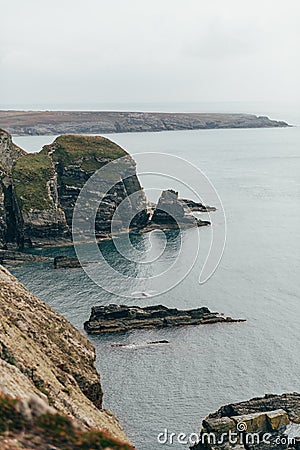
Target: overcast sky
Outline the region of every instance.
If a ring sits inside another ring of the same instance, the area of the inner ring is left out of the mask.
[[[12,104],[20,105],[82,103],[156,102],[280,101],[300,101],[300,5],[299,0],[90,0],[53,0],[49,1],[33,0],[1,0],[0,54],[1,84],[1,105]]]

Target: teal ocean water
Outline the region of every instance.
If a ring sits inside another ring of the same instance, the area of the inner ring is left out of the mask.
[[[199,430],[202,418],[223,404],[247,399],[259,395],[299,390],[300,357],[299,348],[300,280],[300,127],[281,129],[211,130],[109,135],[130,153],[149,152],[163,152],[182,157],[199,167],[210,179],[219,193],[225,209],[228,229],[225,252],[218,269],[209,281],[201,286],[198,282],[201,261],[197,261],[194,267],[182,283],[159,297],[136,299],[139,305],[159,303],[180,308],[192,308],[202,306],[233,316],[247,318],[247,323],[174,328],[166,330],[133,331],[116,335],[90,337],[97,350],[97,366],[101,373],[105,407],[114,411],[138,450],[155,450],[165,447],[157,442],[157,435],[166,428],[171,432],[189,434]],[[81,331],[93,305],[127,301],[106,292],[91,281],[82,269],[54,270],[48,261],[12,267],[13,273],[30,289],[66,317]],[[51,136],[15,138],[15,142],[30,151],[37,151],[43,144],[53,141]],[[159,261],[160,268],[169,268],[178,251],[171,238],[168,250]],[[118,264],[118,253],[109,241],[100,245],[110,261]],[[183,233],[183,244],[192,251],[198,231],[190,230]],[[39,253],[53,255],[73,252],[72,248],[44,249]],[[148,236],[135,236],[137,247],[141,250],[148,245]],[[164,339],[169,341],[169,345],[145,346],[144,342]],[[204,246],[211,230],[201,228],[200,234]],[[297,123],[297,112],[288,116],[275,117]],[[152,177],[142,177],[144,187],[151,187]],[[124,270],[132,274],[137,267],[125,263]],[[128,347],[111,347],[113,343],[136,344]],[[173,187],[170,181],[164,186],[162,180],[162,187]],[[181,444],[173,444],[172,448],[182,448]],[[176,279],[177,272],[169,274]]]

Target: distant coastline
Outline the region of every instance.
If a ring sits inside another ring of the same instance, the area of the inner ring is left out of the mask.
[[[152,132],[178,130],[184,130],[242,128],[255,128],[290,127],[288,123],[271,119],[266,116],[258,116],[251,114],[213,113],[193,113],[137,112],[99,111],[34,111],[0,110],[0,126],[15,136],[64,134],[68,133],[75,134],[90,133],[88,134],[139,132]]]

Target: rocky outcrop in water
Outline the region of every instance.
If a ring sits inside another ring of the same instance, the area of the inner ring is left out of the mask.
[[[198,226],[205,226],[210,225],[211,222],[198,219],[192,215],[189,206],[193,206],[193,211],[198,211],[207,212],[209,207],[208,208],[201,204],[190,200],[182,199],[182,200],[178,198],[178,192],[170,189],[170,190],[163,191],[155,208],[149,226],[155,228],[179,228]],[[215,208],[211,209],[209,210],[215,210]]]
[[[196,202],[192,200],[181,198],[183,199],[179,199],[183,205],[184,208],[189,212],[193,211],[196,212],[212,212],[217,210],[215,209],[217,208],[202,204],[201,202]]]
[[[88,111],[0,111],[0,117],[1,125],[11,133],[17,135],[51,135],[69,133],[79,134],[84,133],[96,134],[107,133],[138,132],[180,130],[210,129],[227,128],[253,128],[286,127],[288,126],[287,122],[272,120],[265,116],[259,116],[248,114],[192,113],[166,113],[132,112]]]
[[[75,426],[84,429],[106,430],[114,437],[128,443],[127,438],[113,414],[102,408],[102,391],[99,375],[95,368],[95,351],[93,345],[82,335],[65,319],[33,295],[5,269],[0,265],[0,406],[2,394],[22,402],[22,407],[30,420],[31,411],[28,404],[35,404],[42,414],[47,413],[51,414],[59,413],[71,419]],[[1,429],[1,419],[7,411],[0,407],[0,434],[8,428]]]
[[[0,247],[3,247],[13,234],[13,229],[15,228],[13,208],[14,210],[13,193],[12,195],[13,188],[11,176],[11,170],[16,160],[27,153],[13,143],[11,135],[0,128]]]
[[[162,305],[144,307],[120,305],[111,304],[107,306],[97,306],[92,308],[90,319],[84,323],[85,330],[89,333],[98,333],[126,331],[131,329],[156,328],[170,327],[184,325],[192,325],[209,324],[221,322],[239,322],[244,321],[239,319],[233,319],[229,317],[224,317],[218,313],[212,312],[205,307],[189,310],[179,310],[175,308],[168,308]]]
[[[190,200],[178,198],[178,193],[172,190],[163,191],[157,206],[152,209],[152,213],[143,190],[137,177],[135,162],[127,152],[108,139],[98,136],[63,135],[57,138],[52,144],[44,146],[40,153],[28,154],[14,145],[9,135],[3,131],[0,146],[0,248],[29,248],[34,246],[53,245],[70,242],[74,209],[77,200],[84,186],[87,192],[77,223],[77,227],[84,241],[86,231],[95,228],[96,238],[103,239],[111,237],[113,218],[114,232],[121,233],[133,230],[151,231],[155,229],[168,229],[210,225],[209,221],[196,219],[190,211],[208,212],[214,209]],[[103,167],[107,168],[95,180],[93,175]],[[90,212],[95,204],[95,221]]]
[[[226,405],[222,407],[216,412],[209,415],[203,421],[198,444],[192,447],[195,450],[254,450],[291,449],[300,450],[300,393],[290,393],[280,395],[268,395],[251,399],[251,400],[239,403]]]

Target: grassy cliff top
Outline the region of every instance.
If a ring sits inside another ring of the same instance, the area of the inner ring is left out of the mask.
[[[114,450],[133,450],[133,446],[123,442],[113,437],[105,431],[93,430],[86,431],[79,429],[77,424],[68,417],[59,413],[54,411],[48,412],[47,404],[42,401],[38,401],[36,397],[21,400],[2,393],[0,388],[0,445],[2,450],[40,450],[53,448],[64,450],[86,450],[90,449],[99,450],[107,449]],[[26,414],[24,414],[24,403],[26,406]]]
[[[34,154],[28,154],[18,159],[13,167],[12,172],[13,182],[17,199],[22,209],[28,211],[32,208],[36,210],[50,210],[53,205],[51,198],[49,196],[48,188],[47,184],[54,174],[54,171],[50,159],[46,153],[36,153]]]
[[[45,146],[42,151],[42,153],[50,153],[53,161],[58,162],[64,166],[75,165],[79,165],[83,170],[90,171],[94,171],[100,168],[109,160],[113,160],[127,155],[127,152],[118,145],[110,140],[101,136],[66,135],[62,135],[55,139],[53,144]]]

